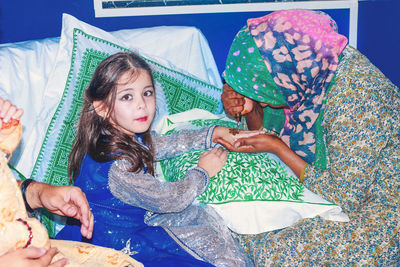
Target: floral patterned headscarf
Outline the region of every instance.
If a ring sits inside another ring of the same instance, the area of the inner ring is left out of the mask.
[[[246,26],[240,31],[233,42],[228,57],[224,77],[228,84],[236,91],[259,102],[288,105],[290,109],[285,109],[285,121],[284,126],[280,133],[281,138],[293,151],[307,162],[311,163],[315,161],[316,139],[316,121],[319,115],[323,110],[323,102],[330,84],[333,80],[339,61],[339,56],[347,44],[347,38],[337,33],[337,25],[327,14],[317,11],[296,9],[276,11],[260,18],[249,19]]]

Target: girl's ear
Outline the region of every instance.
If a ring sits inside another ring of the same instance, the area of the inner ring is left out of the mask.
[[[93,106],[95,110],[95,111],[100,117],[105,118],[107,113],[107,109],[106,106],[103,101],[99,100],[95,100],[94,102],[93,100]]]

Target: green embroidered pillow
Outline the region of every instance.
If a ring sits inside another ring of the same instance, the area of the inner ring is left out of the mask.
[[[274,154],[264,153],[247,154],[237,153],[229,153],[227,162],[223,169],[214,177],[210,179],[209,185],[205,192],[197,197],[197,201],[213,208],[223,219],[226,224],[232,231],[242,234],[257,234],[287,227],[304,218],[310,218],[318,215],[329,220],[348,221],[348,217],[342,212],[340,207],[329,202],[315,194],[303,186],[291,170]],[[218,125],[237,128],[237,123],[228,118],[223,114],[213,114],[207,111],[196,109],[164,117],[154,128],[158,133],[165,134],[187,129],[196,129],[207,126]],[[187,170],[197,165],[198,159],[202,151],[198,150],[185,153],[177,157],[157,162],[157,171],[163,174],[164,179],[172,182],[183,178]]]
[[[55,68],[46,89],[46,94],[51,94],[52,90],[58,91],[60,86],[64,88],[62,96],[54,114],[50,122],[31,175],[32,179],[56,185],[70,185],[67,172],[68,158],[76,132],[75,128],[80,115],[83,93],[90,81],[92,74],[100,62],[111,54],[129,50],[122,46],[110,35],[94,27],[83,23],[68,15],[63,16],[63,28],[60,42],[60,46],[56,61]],[[163,66],[147,56],[141,55],[149,64],[153,72],[155,84],[157,101],[157,113],[156,117],[168,114],[174,114],[194,108],[202,108],[214,113],[222,113],[222,105],[220,99],[221,89],[208,84],[193,77]],[[54,218],[49,219],[46,215],[42,219],[52,237],[56,231],[53,224]],[[65,84],[59,84],[59,78],[53,78],[60,75],[64,72],[67,77]],[[98,37],[97,33],[102,37]]]
[[[289,168],[274,155],[267,153],[259,153],[253,154],[229,152],[227,162],[224,167],[215,177],[211,178],[207,190],[202,194],[198,196],[198,200],[203,203],[210,204],[221,204],[230,202],[247,201],[280,201],[284,200],[293,201],[299,201],[304,192],[304,187],[300,184],[298,179]],[[184,178],[186,172],[191,168],[195,167],[201,154],[205,150],[198,150],[185,153],[175,158],[164,160],[160,162],[164,177],[168,181],[175,181]],[[222,120],[213,119],[209,120],[196,120],[188,122],[199,127],[215,125],[221,125],[235,128],[236,124]],[[169,133],[173,132],[174,130],[169,131]]]

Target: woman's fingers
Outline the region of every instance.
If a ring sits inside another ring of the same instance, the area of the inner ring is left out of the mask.
[[[221,97],[224,107],[225,111],[229,114],[233,116],[237,115],[235,114],[240,114],[243,110],[243,105],[244,107],[245,101],[244,96],[234,91],[228,84],[224,84],[223,89],[223,94],[222,92]]]

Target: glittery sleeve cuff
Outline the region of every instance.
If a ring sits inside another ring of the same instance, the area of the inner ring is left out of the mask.
[[[208,172],[204,169],[198,166],[196,166],[188,171],[188,174],[190,174],[190,172],[196,172],[201,174],[204,178],[204,185],[202,189],[200,190],[199,190],[198,194],[200,194],[204,192],[207,188],[208,187],[209,179],[210,178]]]
[[[212,139],[214,131],[217,126],[213,126],[209,128],[207,134],[205,141],[205,147],[206,149],[214,147],[217,145],[218,145],[218,143],[214,143]]]

